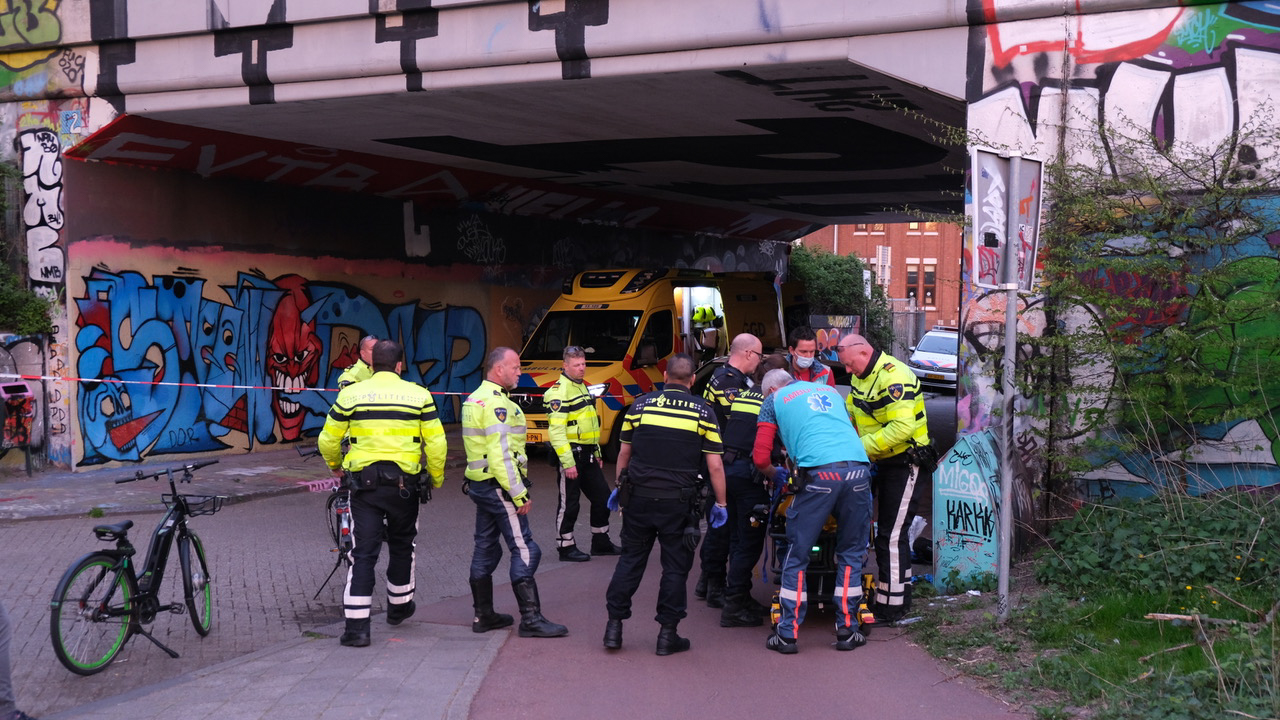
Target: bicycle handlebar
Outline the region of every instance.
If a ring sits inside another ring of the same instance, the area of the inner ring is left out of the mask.
[[[307,445],[298,445],[294,447],[301,458],[307,458],[320,455],[320,452],[317,445],[305,446]]]
[[[182,472],[185,476],[189,476],[194,471],[207,466],[218,463],[219,459],[206,459],[182,465],[177,468],[167,468],[150,473],[144,473],[139,469],[134,476],[120,479],[114,481],[115,484],[121,484],[141,480],[150,479],[154,479],[158,480],[162,477],[171,475],[176,470]]]

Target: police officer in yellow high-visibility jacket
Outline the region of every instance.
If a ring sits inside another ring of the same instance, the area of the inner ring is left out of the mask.
[[[570,345],[563,351],[563,375],[545,392],[543,401],[547,412],[550,443],[559,465],[557,528],[557,550],[562,561],[581,562],[590,560],[590,556],[576,546],[573,533],[580,507],[579,493],[584,494],[590,499],[591,555],[615,555],[619,553],[609,537],[609,511],[607,504],[610,489],[603,474],[600,446],[600,425],[595,406],[595,400],[584,383],[586,360],[584,348]]]
[[[877,530],[874,543],[879,573],[872,611],[880,622],[894,622],[910,611],[912,593],[909,525],[916,512],[913,495],[920,469],[913,450],[930,446],[923,393],[917,377],[903,362],[874,348],[861,335],[848,335],[837,346],[838,358],[852,375],[846,407],[858,432],[867,455],[877,468],[872,485],[877,504]]]
[[[511,348],[499,347],[489,353],[486,360],[485,380],[464,402],[462,410],[462,429],[467,461],[465,490],[476,506],[475,546],[470,572],[474,611],[473,632],[483,632],[512,624],[512,617],[493,610],[492,575],[502,556],[500,540],[505,541],[511,553],[510,577],[521,615],[518,633],[521,637],[559,637],[567,634],[567,627],[549,622],[541,613],[538,589],[533,577],[540,560],[540,547],[533,541],[527,517],[532,504],[527,483],[526,422],[524,414],[507,393],[517,385],[520,374],[519,355]]]
[[[374,374],[371,366],[372,358],[372,349],[379,339],[375,336],[369,335],[362,338],[359,344],[357,361],[346,369],[339,377],[337,384],[338,389],[340,390],[351,384],[369,379]]]
[[[431,497],[425,481],[421,482],[421,460],[425,451],[431,485],[442,486],[447,441],[430,391],[398,377],[403,367],[401,345],[382,339],[372,349],[373,376],[340,391],[318,439],[319,452],[336,475],[342,475],[340,467],[352,475],[351,507],[354,548],[344,596],[345,631],[340,640],[343,645],[361,647],[370,645],[370,616],[375,569],[381,545],[385,538],[390,556],[386,572],[388,600],[387,623],[397,625],[414,613],[414,552],[419,505]],[[344,458],[341,452],[342,437],[350,435],[350,447]]]

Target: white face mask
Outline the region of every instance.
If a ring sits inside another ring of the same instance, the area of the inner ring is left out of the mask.
[[[813,365],[815,358],[802,356],[795,356],[794,363],[799,369],[808,369]]]

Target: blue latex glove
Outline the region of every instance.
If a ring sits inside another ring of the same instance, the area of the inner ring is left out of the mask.
[[[785,467],[779,466],[774,467],[773,479],[774,484],[779,486],[786,485],[789,479],[789,472]]]
[[[619,510],[618,493],[618,489],[614,488],[608,498],[606,504],[607,508],[612,512],[616,512]]]
[[[713,505],[710,512],[710,526],[713,528],[719,528],[727,522],[728,518],[727,508],[717,505]]]

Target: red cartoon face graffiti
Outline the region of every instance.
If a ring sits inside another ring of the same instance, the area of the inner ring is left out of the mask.
[[[267,350],[266,377],[275,388],[273,410],[279,424],[282,441],[298,440],[304,416],[302,405],[294,399],[299,392],[317,385],[319,374],[319,363],[322,347],[320,339],[314,331],[314,323],[302,322],[301,313],[311,304],[303,291],[305,279],[292,275],[277,280],[278,285],[288,292],[280,301],[272,318]]]

